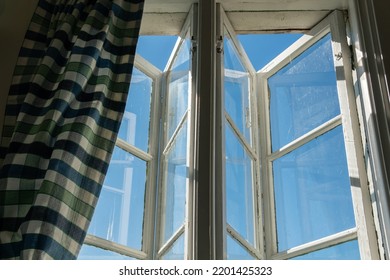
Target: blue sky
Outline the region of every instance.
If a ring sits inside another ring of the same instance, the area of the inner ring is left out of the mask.
[[[301,34],[259,34],[255,35],[239,35],[238,38],[257,72],[260,69],[264,66],[299,38],[301,37]],[[137,46],[137,52],[161,70],[163,70],[175,45],[177,36],[141,36]],[[158,46],[158,50],[156,52],[156,46]]]

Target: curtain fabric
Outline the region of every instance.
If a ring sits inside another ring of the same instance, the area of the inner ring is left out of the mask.
[[[75,259],[84,240],[101,188],[115,142],[124,109],[129,86],[135,51],[143,9],[143,0],[40,0],[27,32],[19,55],[7,101],[2,143],[0,149],[0,259]]]

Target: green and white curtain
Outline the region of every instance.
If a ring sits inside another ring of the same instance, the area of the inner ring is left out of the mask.
[[[0,150],[0,259],[76,259],[96,205],[114,145],[124,109],[130,81],[135,51],[143,9],[143,0],[40,0],[25,37],[15,69],[6,107],[5,122]]]

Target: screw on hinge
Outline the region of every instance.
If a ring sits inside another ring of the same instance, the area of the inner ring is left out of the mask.
[[[216,49],[217,53],[221,54],[222,52],[223,54],[223,38],[224,37],[220,36],[217,41]]]
[[[337,61],[338,59],[338,61],[342,59],[343,56],[341,52],[340,52],[336,54],[335,55]]]
[[[192,36],[191,39],[191,53],[194,54],[196,52],[197,48],[197,42],[195,36]]]

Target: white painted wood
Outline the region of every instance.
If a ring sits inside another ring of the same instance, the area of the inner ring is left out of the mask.
[[[245,149],[249,154],[251,156],[252,160],[256,161],[257,159],[257,155],[255,151],[250,146],[245,139],[245,138],[237,127],[232,119],[226,111],[225,113],[225,117],[227,121],[233,130],[234,134],[236,134],[236,135],[239,140],[239,142],[243,145]]]
[[[177,136],[184,126],[185,121],[186,122],[189,110],[187,109],[183,116],[182,117],[178,125],[173,133],[171,137],[166,145],[165,149],[164,149],[163,154],[164,156],[168,156],[167,155],[173,146],[177,138]]]
[[[324,1],[318,0],[293,0],[295,1],[287,0],[217,0],[216,2],[221,4],[223,9],[228,12],[231,11],[268,11],[289,10],[293,11],[300,10],[325,10],[346,9],[348,6],[348,0],[328,0]],[[172,11],[177,12],[189,11],[191,4],[198,2],[197,0],[145,0],[145,12],[158,12],[160,13]]]
[[[229,233],[232,238],[236,241],[250,253],[254,258],[259,260],[263,259],[263,257],[260,251],[255,249],[252,244],[251,245],[248,241],[241,237],[241,236],[233,227],[228,224],[227,225],[227,233]]]
[[[259,82],[263,84],[261,105],[266,114],[262,116],[265,132],[262,137],[267,146],[263,150],[268,156],[264,165],[263,175],[266,179],[264,183],[269,185],[265,187],[265,206],[267,210],[265,217],[266,222],[269,227],[266,231],[266,244],[272,247],[267,251],[268,256],[278,254],[278,258],[290,258],[289,252],[277,254],[277,243],[275,217],[275,211],[274,196],[272,187],[273,183],[272,161],[292,151],[311,140],[319,136],[342,123],[344,128],[347,158],[352,187],[352,196],[357,227],[356,235],[358,239],[361,257],[365,259],[378,259],[377,241],[373,224],[372,211],[365,168],[359,128],[357,120],[356,105],[352,82],[352,74],[349,48],[346,42],[346,36],[344,24],[344,16],[342,12],[335,12],[324,20],[308,34],[304,36],[259,72]],[[275,153],[271,153],[270,136],[268,89],[266,85],[267,79],[317,41],[328,31],[332,31],[332,39],[335,54],[342,53],[342,60],[334,58],[337,77],[337,81],[341,111],[341,115],[331,120],[282,148]]]
[[[221,38],[228,36],[235,48],[242,64],[246,70],[244,73],[228,69],[224,69],[223,60],[223,47],[222,50],[219,64],[221,69],[218,73],[221,75],[219,83],[221,88],[219,94],[221,97],[221,117],[223,121],[221,124],[222,128],[222,145],[225,145],[224,119],[228,122],[241,143],[244,147],[251,155],[253,159],[252,165],[252,193],[251,195],[252,203],[247,203],[247,211],[253,212],[254,216],[254,229],[255,243],[254,247],[244,240],[237,234],[234,235],[235,231],[226,222],[225,216],[225,225],[233,237],[236,236],[241,244],[245,244],[248,249],[256,259],[263,259],[264,245],[263,223],[261,205],[260,176],[260,163],[258,159],[259,144],[258,141],[257,101],[256,78],[255,70],[240,42],[238,41],[236,31],[233,27],[228,17],[221,7],[221,29],[216,38],[221,41],[221,46],[223,46],[223,41]],[[249,113],[248,120],[250,124],[250,143],[241,133],[227,112],[225,112],[223,94],[223,79],[236,78],[244,75],[248,80],[249,85],[248,89],[249,91],[248,97],[249,101]],[[225,163],[225,149],[223,149],[222,162]],[[253,209],[249,207],[253,204]],[[224,199],[227,200],[224,194]],[[225,256],[226,259],[226,251]]]
[[[161,122],[163,125],[160,150],[163,152],[160,158],[159,190],[158,199],[159,203],[157,217],[158,215],[157,223],[156,240],[156,246],[155,250],[158,251],[156,258],[160,258],[178,237],[183,233],[184,235],[184,255],[186,260],[190,258],[192,243],[192,230],[190,227],[191,217],[190,219],[191,212],[190,207],[193,203],[192,194],[190,191],[192,184],[194,174],[188,174],[185,187],[186,189],[186,212],[183,226],[179,229],[180,233],[177,232],[163,245],[163,234],[165,230],[166,215],[165,212],[167,207],[165,199],[168,186],[165,181],[167,176],[166,159],[168,153],[174,145],[178,135],[185,125],[187,126],[187,149],[186,158],[182,160],[188,168],[193,165],[193,154],[191,150],[194,147],[189,144],[194,143],[193,132],[193,114],[192,106],[193,102],[192,89],[193,85],[189,86],[188,100],[187,109],[169,140],[166,123],[168,115],[167,106],[168,101],[166,97],[169,93],[169,86],[170,72],[176,57],[184,41],[189,39],[193,30],[193,25],[194,9],[192,9],[180,31],[177,41],[168,61],[166,68],[163,75],[163,82],[162,90],[160,94],[165,98],[161,100],[163,107],[161,118]],[[191,75],[189,71],[183,71],[183,75]],[[188,83],[191,84],[191,76],[190,76]]]
[[[346,9],[348,6],[348,0],[328,0],[324,1],[302,0],[280,0],[276,1],[268,0],[257,0],[241,1],[229,0],[219,0],[218,2],[227,13],[230,20],[237,33],[252,32],[257,32],[302,31],[309,30],[318,22],[333,10],[338,9]],[[146,0],[143,19],[140,32],[144,35],[151,34],[178,34],[182,28],[187,14],[195,0],[167,0],[163,1],[155,0]]]
[[[220,4],[217,4],[216,19],[216,38],[217,42],[216,63],[216,101],[215,112],[216,128],[214,132],[217,145],[215,154],[216,160],[216,171],[215,169],[216,185],[215,196],[221,198],[215,200],[215,216],[214,220],[216,245],[216,258],[225,260],[227,257],[227,240],[226,227],[227,223],[226,200],[226,179],[225,156],[226,147],[224,139],[225,139],[225,127],[224,123],[225,119],[225,111],[224,106],[225,102],[224,89],[225,69],[224,68],[224,52],[220,50],[223,49],[223,39],[225,32],[225,27],[224,23],[223,10]]]
[[[156,222],[155,224],[157,205],[156,206],[158,166],[159,159],[158,155],[159,145],[159,137],[155,137],[160,135],[160,127],[161,105],[160,101],[161,85],[162,72],[140,56],[135,56],[135,66],[153,79],[151,103],[149,145],[149,154],[154,158],[148,163],[147,176],[147,180],[145,190],[145,201],[142,250],[147,254],[147,259],[154,259],[154,246],[156,235]]]
[[[157,254],[157,259],[159,259],[171,248],[175,241],[179,239],[184,232],[185,230],[185,225],[183,224],[166,242],[167,243],[163,244]]]
[[[168,13],[159,14],[149,13],[145,13],[142,20],[141,24],[140,35],[175,35],[179,34],[181,30],[188,13],[184,12],[185,13],[176,13],[172,14]]]
[[[147,60],[138,54],[137,53],[134,59],[134,66],[151,78],[152,78],[156,85],[156,80],[162,73],[162,71],[152,64]]]
[[[119,138],[118,138],[116,142],[116,145],[122,149],[132,154],[141,159],[149,162],[150,161],[153,159],[153,156],[134,146],[123,140]]]
[[[324,1],[318,0],[258,0],[220,0],[217,2],[220,2],[226,11],[268,11],[289,10],[293,11],[300,10],[326,10],[343,9],[347,8],[348,0],[328,0]]]
[[[339,115],[328,121],[316,128],[302,136],[296,139],[285,146],[274,152],[268,156],[268,160],[273,161],[283,156],[300,147],[314,139],[318,137],[336,127],[342,123],[342,119],[341,115]]]
[[[190,55],[191,63],[191,68],[189,82],[191,84],[189,98],[189,128],[188,163],[189,170],[188,179],[188,185],[186,194],[187,204],[186,210],[185,239],[185,259],[190,260],[195,259],[195,221],[195,198],[196,175],[194,171],[195,169],[195,158],[197,142],[196,119],[197,119],[195,107],[196,101],[196,93],[197,67],[197,42],[196,40],[198,32],[198,5],[194,4],[191,9],[189,17],[191,21],[189,24],[189,36],[191,39],[191,51]]]
[[[351,34],[351,41],[354,48],[356,73],[355,82],[355,86],[361,95],[357,96],[357,101],[361,103],[361,112],[362,116],[359,122],[364,125],[365,131],[366,141],[363,142],[365,146],[367,166],[369,174],[369,182],[371,189],[371,197],[375,200],[373,204],[374,210],[374,218],[377,222],[376,227],[380,246],[381,258],[388,259],[390,255],[390,202],[388,190],[389,183],[386,169],[385,158],[389,156],[383,152],[381,136],[383,132],[380,127],[381,120],[377,112],[377,108],[382,106],[383,102],[378,102],[374,96],[381,96],[380,92],[387,92],[382,83],[380,77],[384,77],[381,59],[369,59],[373,57],[381,58],[381,51],[378,51],[378,32],[374,18],[373,1],[364,1],[350,0],[349,3]]]
[[[334,54],[342,53],[342,59],[333,59],[335,64],[340,107],[343,118],[343,123],[345,144],[351,187],[352,199],[354,208],[356,224],[358,229],[358,238],[360,253],[362,259],[379,259],[377,239],[373,218],[369,187],[364,158],[363,148],[360,131],[353,84],[351,64],[351,56],[349,47],[347,43],[344,16],[341,12],[334,12],[330,17],[332,33],[332,45]]]
[[[321,19],[325,17],[329,14],[329,11],[253,11],[238,11],[236,12],[227,12],[227,16],[231,21],[234,28],[238,34],[263,33],[274,33],[297,32],[307,32]]]
[[[258,141],[260,157],[260,168],[261,174],[260,189],[261,193],[259,198],[263,213],[263,222],[264,242],[265,246],[263,247],[265,259],[269,259],[272,254],[277,251],[277,240],[276,225],[274,220],[275,214],[275,208],[273,187],[272,166],[271,162],[267,158],[270,153],[271,155],[271,143],[269,107],[267,77],[266,72],[258,72],[257,76],[258,94],[258,109],[259,137]]]
[[[85,240],[84,239],[84,244],[94,246],[102,249],[111,251],[134,258],[142,260],[147,258],[147,256],[144,252],[136,250],[127,246],[123,245],[95,236],[88,234],[87,233]]]
[[[302,255],[315,251],[323,249],[345,242],[353,240],[357,238],[357,231],[354,227],[353,229],[349,229],[330,236],[325,237],[321,239],[310,242],[303,245],[292,248],[286,251],[281,252],[277,254],[273,255],[271,259],[276,260],[281,260],[293,258]]]

